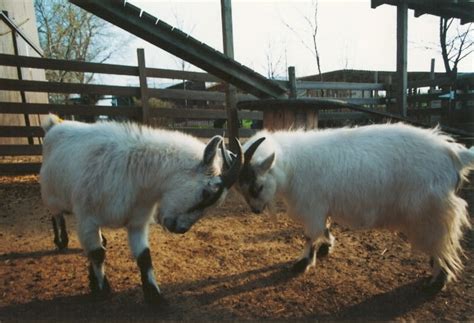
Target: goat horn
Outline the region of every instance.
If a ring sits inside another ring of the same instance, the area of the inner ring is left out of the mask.
[[[224,187],[229,188],[237,181],[240,173],[240,171],[244,162],[244,158],[241,145],[237,138],[233,137],[232,140],[234,141],[235,145],[238,149],[237,154],[233,161],[232,165],[222,174],[222,179]]]
[[[224,140],[221,143],[220,147],[223,160],[223,168],[226,170],[230,168],[233,160],[235,159],[236,155],[232,153],[231,153],[227,150],[225,145]]]
[[[255,152],[261,143],[267,138],[264,137],[262,137],[258,139],[253,143],[250,146],[245,152],[244,159],[245,166],[249,166],[250,165],[250,161],[252,158]]]

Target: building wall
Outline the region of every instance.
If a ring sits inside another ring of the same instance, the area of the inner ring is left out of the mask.
[[[33,0],[0,0],[0,10],[7,12],[9,17],[34,44],[39,48],[39,40]],[[14,54],[13,35],[11,29],[0,19],[0,53],[5,54]],[[7,114],[0,114],[0,125],[25,125],[25,120],[23,115]],[[22,68],[22,78],[26,80],[45,80],[45,74],[44,70],[27,68]],[[18,35],[16,39],[18,46],[19,55],[36,57],[40,56]],[[21,96],[19,92],[5,91],[0,91],[0,101],[13,102],[21,102]],[[26,101],[32,103],[48,103],[48,98],[46,93],[31,93],[26,92]],[[18,79],[18,75],[16,67],[12,67],[0,66],[0,78]],[[28,142],[26,138],[0,138],[0,144],[23,144]],[[30,116],[30,125],[40,125],[39,116]]]

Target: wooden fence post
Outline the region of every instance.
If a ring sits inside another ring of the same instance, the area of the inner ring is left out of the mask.
[[[296,80],[295,66],[291,66],[289,67],[288,68],[289,87],[289,98],[294,99],[298,98],[297,97]]]
[[[142,120],[141,120],[143,124],[149,124],[149,104],[148,102],[149,98],[147,80],[146,69],[144,49],[142,48],[138,48],[137,51],[138,69],[139,73],[140,93],[140,97],[142,108]]]
[[[232,15],[232,7],[231,0],[221,0],[221,16],[222,24],[223,44],[224,54],[230,58],[234,58],[233,34]],[[232,85],[228,83],[226,85],[226,105],[228,138],[234,137],[239,138],[239,122],[237,108],[237,89]],[[230,148],[233,152],[237,152],[237,146],[230,140]]]
[[[434,81],[435,79],[435,59],[433,58],[431,59],[430,72],[430,81]],[[430,86],[429,93],[433,93],[435,92],[435,88],[434,84],[430,84]],[[431,100],[430,103],[430,108],[432,108],[434,107],[433,100]]]

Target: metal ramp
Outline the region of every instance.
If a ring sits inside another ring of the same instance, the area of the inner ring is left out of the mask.
[[[259,98],[276,98],[285,96],[287,89],[259,74],[209,46],[199,41],[178,29],[173,27],[133,5],[122,0],[70,0],[70,2],[109,22],[149,42],[231,84]]]

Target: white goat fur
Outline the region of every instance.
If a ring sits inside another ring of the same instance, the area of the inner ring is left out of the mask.
[[[467,149],[436,129],[426,130],[400,123],[315,131],[297,131],[259,132],[244,145],[244,151],[259,138],[267,137],[255,152],[250,165],[256,170],[256,183],[263,188],[258,198],[250,196],[244,187],[240,188],[250,206],[255,210],[261,211],[274,199],[275,195],[283,197],[288,207],[288,215],[303,223],[306,236],[314,241],[322,238],[328,215],[333,221],[356,228],[382,228],[405,233],[413,247],[431,255],[435,261],[433,279],[443,268],[449,280],[457,277],[462,269],[460,240],[462,236],[462,229],[471,227],[466,207],[467,203],[455,194],[460,182],[474,166],[474,148]],[[274,152],[275,157],[271,165],[271,156]]]
[[[127,227],[130,247],[135,258],[148,247],[148,227],[159,207],[159,218],[162,224],[169,218],[174,218],[181,227],[188,228],[202,216],[203,210],[187,211],[202,199],[203,189],[209,188],[213,189],[219,186],[222,158],[215,154],[210,168],[202,166],[204,152],[206,145],[194,137],[177,132],[153,129],[132,124],[122,124],[114,122],[104,122],[91,124],[69,121],[62,122],[52,114],[44,127],[47,132],[43,146],[43,161],[40,176],[42,198],[46,206],[55,214],[66,212],[74,213],[78,222],[78,234],[81,244],[86,252],[102,248],[100,227]],[[104,268],[94,268],[100,283],[104,277]],[[224,190],[217,203],[224,199],[227,189]],[[150,283],[157,286],[150,271]]]
[[[201,198],[202,188],[209,184],[205,181],[211,174],[201,174],[202,178],[198,178],[197,168],[202,161],[205,144],[196,138],[182,133],[148,128],[132,124],[123,124],[112,122],[90,124],[66,121],[48,131],[44,141],[43,163],[40,176],[43,201],[53,212],[69,211],[77,215],[83,222],[90,218],[94,225],[105,227],[141,226],[151,221],[159,200],[162,220],[169,213],[180,215]],[[215,174],[219,172],[222,162],[219,156],[215,161]]]

